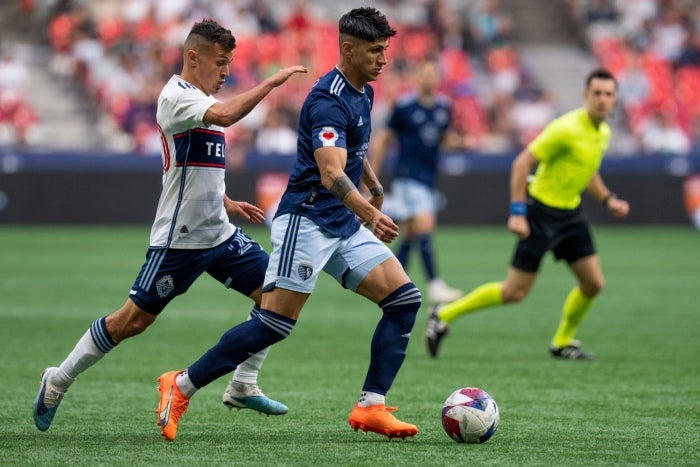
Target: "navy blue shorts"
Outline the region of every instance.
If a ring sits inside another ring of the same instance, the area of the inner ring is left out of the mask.
[[[515,268],[529,272],[538,272],[543,257],[550,249],[557,260],[566,260],[569,264],[579,259],[596,253],[595,247],[588,223],[584,217],[580,206],[573,210],[563,210],[550,207],[530,197],[528,201],[527,218],[531,232],[529,237],[519,240],[515,248],[511,264]]]
[[[143,310],[157,316],[173,298],[187,291],[197,278],[205,272],[226,286],[248,296],[262,285],[269,259],[268,255],[262,247],[238,228],[230,238],[218,246],[208,249],[183,249],[149,248],[146,257],[146,261],[136,279],[130,293],[130,298]]]

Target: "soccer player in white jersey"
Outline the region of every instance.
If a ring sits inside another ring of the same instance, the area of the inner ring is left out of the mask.
[[[202,273],[206,272],[226,286],[251,298],[256,303],[249,317],[257,315],[261,298],[261,288],[269,257],[260,246],[229,221],[228,214],[236,214],[256,223],[264,221],[262,209],[248,203],[230,200],[225,193],[224,128],[243,118],[269,93],[296,73],[307,72],[305,67],[295,66],[284,68],[252,89],[225,101],[219,101],[211,96],[220,90],[229,72],[236,40],[230,31],[209,19],[194,24],[184,44],[182,75],[174,75],[164,87],[158,101],[157,119],[163,144],[163,187],[151,232],[147,258],[123,306],[112,314],[95,320],[59,367],[48,367],[42,374],[40,388],[33,405],[34,420],[38,429],[44,431],[50,427],[59,404],[69,387],[79,375],[97,362],[123,340],[143,332],[173,298],[185,292]],[[261,350],[239,365],[223,396],[224,403],[230,407],[248,408],[278,416],[287,412],[286,406],[265,396],[257,387],[257,375],[268,349]]]
[[[366,157],[371,128],[370,115],[374,94],[369,82],[376,80],[387,63],[386,53],[390,38],[395,34],[384,15],[372,7],[352,9],[340,18],[340,57],[338,66],[319,79],[309,93],[300,113],[297,156],[287,187],[273,221],[271,237],[273,248],[266,274],[261,306],[258,315],[226,332],[219,342],[184,371],[169,371],[160,376],[159,422],[165,439],[174,440],[180,418],[196,390],[230,371],[251,352],[255,352],[283,339],[290,334],[322,270],[330,274],[343,286],[367,298],[379,306],[382,313],[371,343],[371,359],[360,397],[348,418],[352,428],[381,434],[390,438],[414,436],[418,431],[415,425],[398,420],[392,413],[397,408],[385,406],[385,398],[404,360],[409,339],[421,301],[420,293],[384,242],[390,242],[398,236],[398,227],[381,209],[383,190]],[[360,180],[366,184],[372,196],[367,201],[358,190]]]

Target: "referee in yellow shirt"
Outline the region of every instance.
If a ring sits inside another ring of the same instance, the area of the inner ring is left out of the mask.
[[[510,178],[511,202],[507,228],[519,238],[505,281],[483,284],[456,301],[433,307],[425,333],[425,340],[429,354],[436,358],[441,340],[448,334],[448,327],[459,316],[489,307],[521,301],[528,295],[535,281],[542,258],[550,249],[557,260],[566,260],[578,283],[565,299],[561,320],[550,344],[550,352],[553,357],[564,359],[595,359],[593,355],[582,351],[580,342],[574,339],[575,332],[605,282],[588,223],[584,217],[580,205],[582,192],[586,191],[595,199],[599,201],[617,218],[628,215],[629,204],[607,188],[598,172],[605,151],[609,143],[611,131],[605,119],[613,110],[617,96],[617,81],[607,69],[596,69],[587,76],[585,83],[584,107],[569,112],[552,121],[513,161]],[[535,166],[536,170],[530,184],[527,180]]]

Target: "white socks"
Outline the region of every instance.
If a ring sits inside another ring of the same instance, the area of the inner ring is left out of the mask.
[[[55,372],[51,379],[51,383],[58,388],[64,391],[69,387],[78,376],[106,355],[96,345],[89,329],[81,338],[65,360],[60,364],[58,372]]]
[[[181,373],[177,375],[175,382],[179,390],[189,399],[196,393],[197,389],[193,384],[188,374],[187,369]]]
[[[385,404],[385,396],[383,395],[371,392],[364,392],[363,390],[357,404],[361,407],[368,407],[374,405],[381,404]]]
[[[258,373],[268,353],[270,347],[268,347],[252,355],[238,366],[235,371],[232,378],[232,382],[238,382],[252,384],[257,384]]]

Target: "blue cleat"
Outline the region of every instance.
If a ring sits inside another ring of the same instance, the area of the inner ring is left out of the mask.
[[[227,387],[222,397],[223,404],[231,409],[235,408],[239,410],[244,409],[251,409],[267,415],[282,415],[288,413],[288,407],[280,402],[268,398],[259,388],[257,384],[247,383],[232,382],[231,381]]]
[[[40,389],[33,403],[33,416],[36,427],[42,431],[48,430],[52,422],[58,407],[65,393],[58,390],[54,385],[49,382],[50,373],[59,369],[56,367],[51,367],[44,370],[41,375]]]

